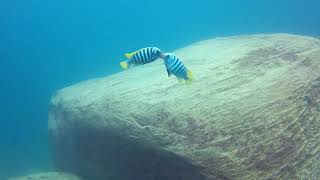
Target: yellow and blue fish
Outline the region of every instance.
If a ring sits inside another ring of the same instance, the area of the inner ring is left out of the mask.
[[[164,63],[166,67],[169,78],[172,74],[176,76],[179,81],[185,81],[186,84],[190,84],[194,79],[192,72],[183,64],[182,60],[178,58],[178,57],[171,53],[166,53],[164,59]]]
[[[161,57],[162,59],[164,56],[164,54],[159,48],[155,47],[146,47],[134,52],[125,54],[125,56],[130,60],[128,60],[121,62],[120,61],[120,65],[123,69],[127,69],[133,66],[137,65],[141,65],[146,64],[152,62]]]

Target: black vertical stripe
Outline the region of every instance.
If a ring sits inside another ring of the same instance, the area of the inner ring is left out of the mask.
[[[184,67],[183,64],[180,63],[178,67],[176,69],[176,73],[178,73],[182,70],[183,70]]]
[[[139,64],[142,64],[143,62],[142,50],[143,51],[142,49],[141,52],[140,50],[138,54],[139,58]]]
[[[132,57],[133,62],[136,63],[137,63],[137,54],[134,54]]]
[[[177,71],[177,75],[180,77],[182,77],[186,71],[185,67],[182,65],[181,65],[179,69]]]
[[[176,66],[179,61],[175,59],[177,58],[174,57],[172,61],[173,61],[172,64],[171,68],[172,67],[174,70]]]
[[[152,48],[148,48],[147,51],[148,49],[147,53],[148,61],[150,62],[152,59]]]
[[[142,60],[143,64],[147,63],[147,59],[148,61],[147,56],[147,49],[143,49],[142,53],[143,59],[142,58],[143,62]]]
[[[136,63],[139,64],[139,55],[138,57],[139,52],[134,55],[136,60]]]
[[[177,63],[176,63],[174,67],[173,66],[174,71],[177,71],[182,65],[181,61],[176,60]]]

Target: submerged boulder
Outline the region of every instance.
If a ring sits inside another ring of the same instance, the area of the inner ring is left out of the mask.
[[[43,173],[38,173],[25,176],[18,177],[9,179],[10,180],[81,180],[80,178],[74,175],[66,173],[56,172],[45,172]]]
[[[103,180],[107,179],[128,180],[176,180],[251,179],[320,179],[320,41],[315,38],[285,34],[238,36],[212,39],[196,43],[175,52],[193,72],[196,79],[191,85],[180,84],[174,77],[168,78],[163,62],[159,60],[154,63],[138,67],[106,77],[86,81],[58,91],[51,101],[49,113],[49,127],[56,167],[61,170],[75,173],[86,179]]]

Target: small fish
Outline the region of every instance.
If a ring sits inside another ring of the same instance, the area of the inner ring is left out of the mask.
[[[152,62],[161,57],[163,58],[164,56],[164,54],[159,48],[155,47],[146,47],[134,52],[125,54],[126,57],[130,59],[129,60],[121,62],[120,61],[120,65],[123,69],[127,69],[131,67],[131,66],[140,65],[146,64]]]
[[[192,72],[188,69],[186,67],[183,63],[178,57],[171,53],[166,53],[164,59],[164,61],[167,71],[169,78],[171,75],[171,74],[175,75],[179,81],[183,81],[184,80],[186,84],[191,84],[191,83],[194,79]]]

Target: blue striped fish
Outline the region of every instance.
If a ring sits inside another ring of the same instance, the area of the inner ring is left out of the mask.
[[[171,74],[175,75],[179,81],[180,81],[184,80],[186,84],[189,84],[194,80],[192,72],[188,69],[186,67],[183,63],[178,57],[171,53],[166,53],[165,58],[164,56],[164,61],[167,71],[169,78],[171,75]]]
[[[164,55],[160,49],[156,47],[146,47],[134,52],[125,54],[125,55],[129,60],[121,62],[120,61],[120,66],[124,69],[128,69],[129,67],[137,65],[141,65],[149,63],[154,61],[160,57],[164,56]]]

